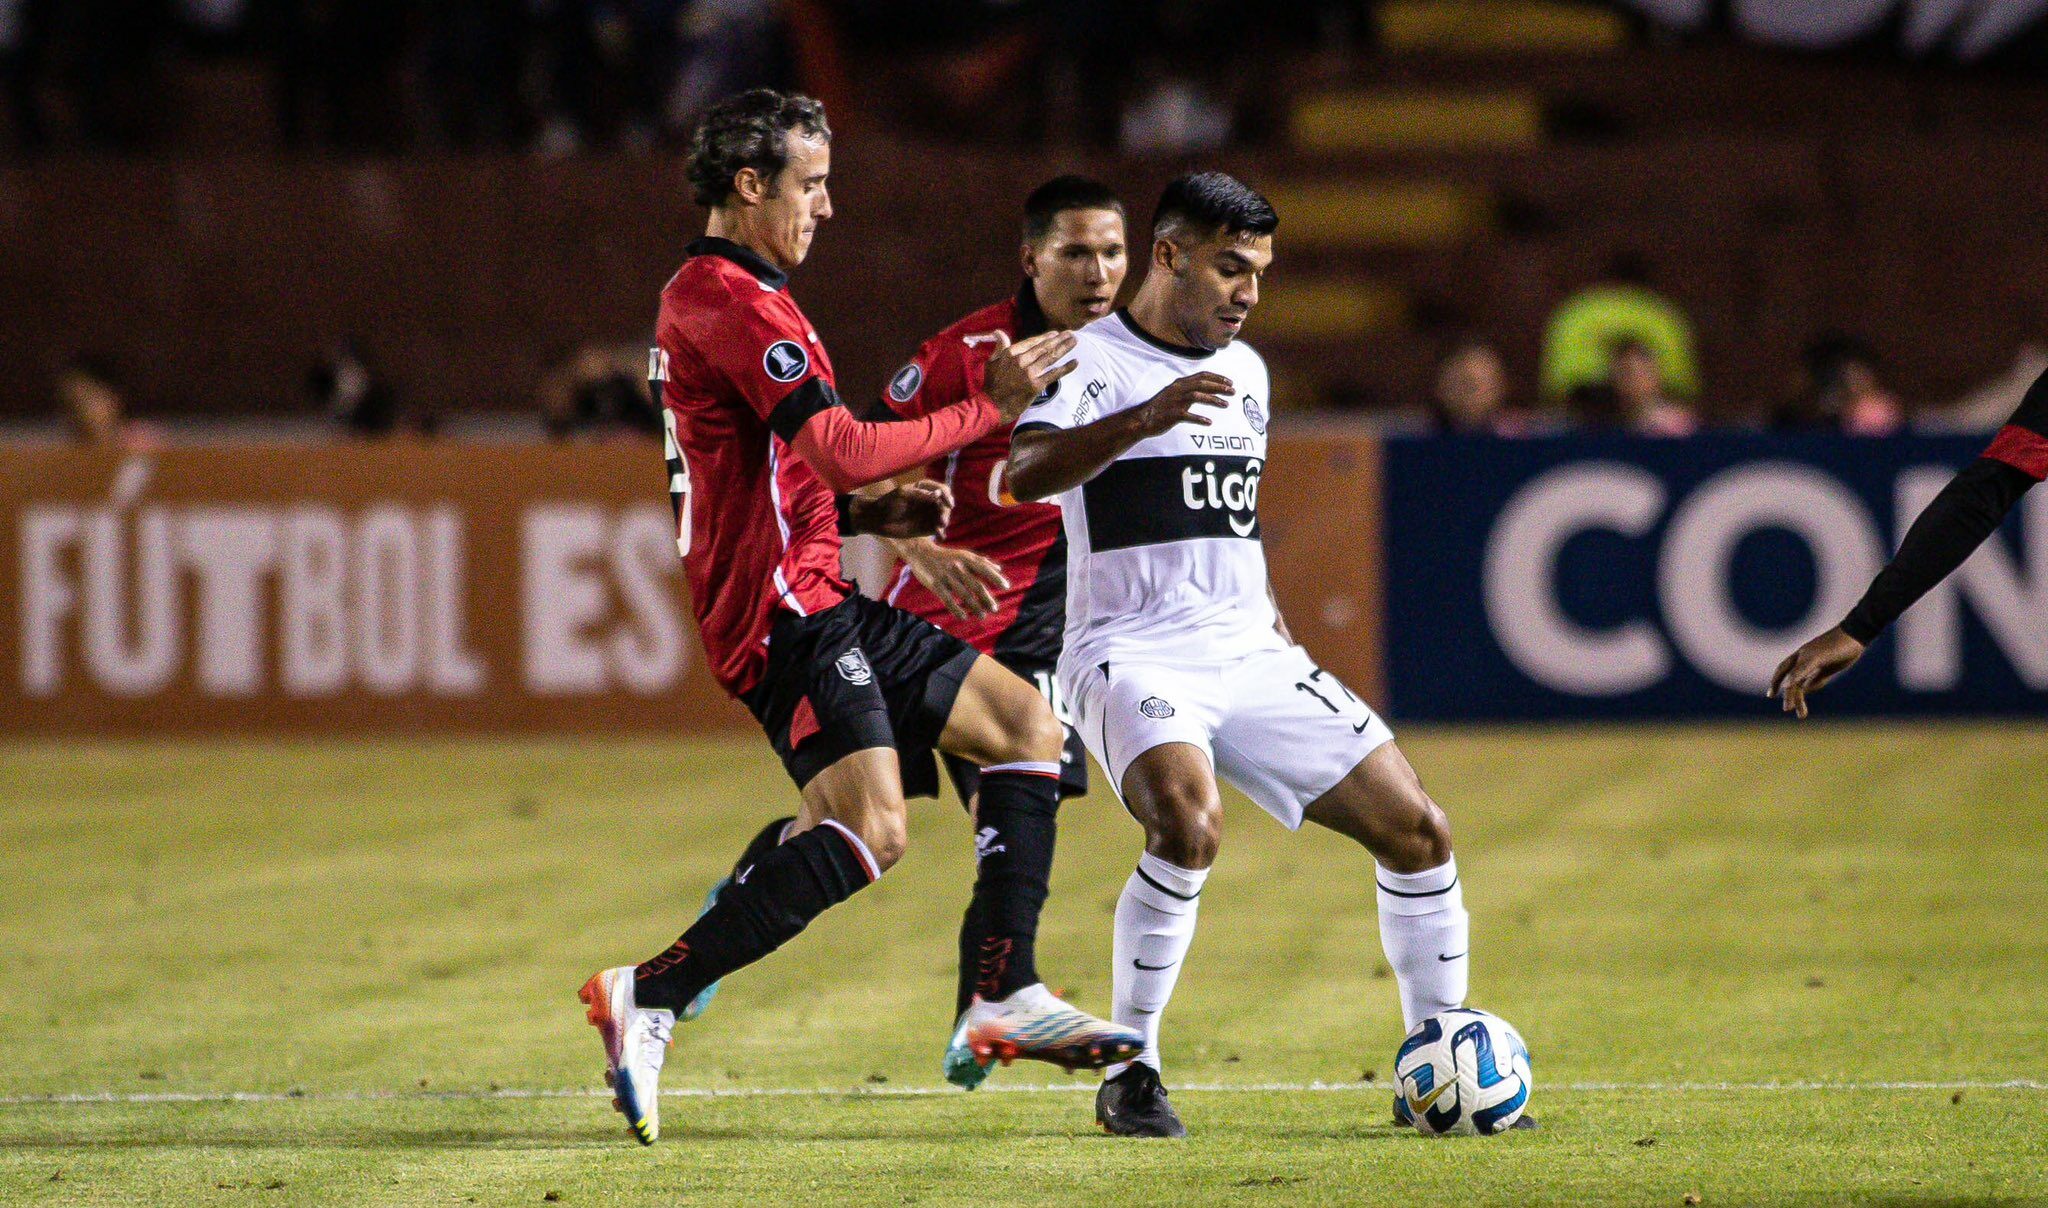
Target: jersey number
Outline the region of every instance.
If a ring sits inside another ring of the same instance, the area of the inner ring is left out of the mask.
[[[679,555],[686,557],[690,551],[692,540],[690,499],[691,487],[689,470],[677,436],[675,413],[665,405],[664,389],[668,376],[669,355],[659,347],[650,349],[649,370],[649,383],[654,405],[663,416],[664,436],[664,450],[669,482],[669,492],[677,526],[677,546]]]

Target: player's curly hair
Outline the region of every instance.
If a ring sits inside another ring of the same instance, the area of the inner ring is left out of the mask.
[[[739,170],[750,167],[770,180],[787,165],[786,139],[791,130],[830,141],[830,133],[823,105],[811,97],[759,87],[728,97],[709,107],[694,130],[689,143],[687,174],[696,204],[709,208],[723,205],[734,191],[734,178]]]

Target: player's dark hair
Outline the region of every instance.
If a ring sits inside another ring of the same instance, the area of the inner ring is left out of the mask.
[[[1166,238],[1188,232],[1235,236],[1243,234],[1271,235],[1279,224],[1277,212],[1264,196],[1230,175],[1220,172],[1202,172],[1180,176],[1166,186],[1153,217],[1153,239]]]
[[[793,131],[830,141],[830,133],[823,104],[807,96],[758,87],[726,98],[708,108],[692,134],[688,151],[688,177],[696,204],[709,208],[723,205],[733,192],[736,173],[748,167],[770,180],[787,165],[786,137]]]
[[[1025,243],[1036,243],[1048,233],[1059,213],[1073,210],[1104,209],[1124,216],[1125,210],[1119,197],[1107,186],[1091,178],[1070,174],[1054,178],[1037,187],[1025,200],[1022,232]]]

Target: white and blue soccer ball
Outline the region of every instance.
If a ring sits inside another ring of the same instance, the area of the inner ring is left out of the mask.
[[[1507,1021],[1484,1011],[1460,1007],[1426,1018],[1409,1034],[1396,1054],[1395,1069],[1400,1099],[1415,1127],[1424,1134],[1496,1134],[1511,1128],[1527,1108],[1533,1085],[1529,1051],[1521,1036]]]

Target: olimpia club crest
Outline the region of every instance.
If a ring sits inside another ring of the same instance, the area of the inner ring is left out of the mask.
[[[1150,719],[1161,720],[1175,716],[1175,708],[1161,697],[1153,696],[1142,701],[1139,707],[1141,714]]]
[[[872,670],[862,651],[857,647],[838,657],[835,663],[836,671],[848,682],[856,686],[864,686],[870,684],[873,679]]]
[[[1267,427],[1267,415],[1261,404],[1252,396],[1248,394],[1242,398],[1244,414],[1249,425],[1256,434],[1265,435]]]

